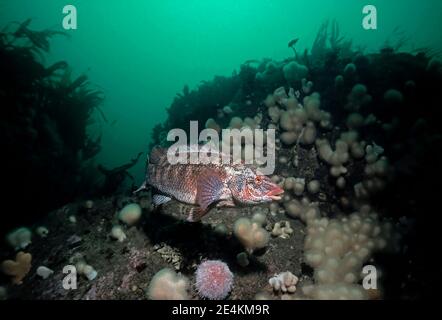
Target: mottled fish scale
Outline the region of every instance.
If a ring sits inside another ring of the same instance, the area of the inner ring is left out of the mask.
[[[181,201],[195,204],[196,200],[198,181],[202,174],[209,169],[214,170],[224,179],[226,178],[226,174],[222,166],[206,165],[178,164],[172,165],[168,164],[163,166],[160,171],[158,166],[151,166],[150,170],[154,173],[153,178],[149,180],[149,183],[165,194],[172,195],[178,200]]]
[[[155,148],[152,152],[149,161],[147,183],[155,188],[154,192],[158,195],[158,203],[165,203],[170,197],[184,203],[197,205],[196,210],[190,211],[188,221],[197,221],[207,212],[212,204],[219,206],[235,206],[237,201],[244,204],[250,204],[270,201],[274,199],[280,199],[279,195],[284,191],[268,178],[258,175],[254,169],[243,164],[237,164],[231,165],[229,161],[224,164],[221,160],[225,155],[217,152],[213,154],[220,160],[218,164],[211,163],[205,164],[194,164],[190,163],[184,164],[170,164],[167,157],[167,150]],[[202,150],[198,147],[177,153],[190,159],[190,154],[202,152],[206,154],[207,150]]]

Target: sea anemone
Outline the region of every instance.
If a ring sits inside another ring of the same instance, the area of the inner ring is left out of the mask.
[[[233,283],[233,275],[226,263],[216,260],[209,260],[200,264],[197,269],[196,274],[196,287],[198,292],[201,297],[214,300],[219,300],[224,299],[228,295],[231,290]]]

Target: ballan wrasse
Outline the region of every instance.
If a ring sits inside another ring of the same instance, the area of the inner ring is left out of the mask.
[[[266,176],[259,174],[254,166],[243,164],[232,164],[230,160],[226,165],[220,158],[219,164],[214,163],[204,164],[192,164],[188,163],[182,164],[171,164],[167,157],[167,149],[155,147],[149,157],[146,180],[141,189],[149,184],[152,188],[153,200],[155,206],[165,203],[173,199],[189,204],[198,206],[189,213],[187,220],[192,222],[200,220],[212,206],[222,207],[257,204],[281,199],[283,189],[273,182]],[[203,151],[199,148],[189,148],[184,151],[185,155],[189,160],[191,152],[197,152],[199,157],[201,151],[207,156],[207,150]],[[224,155],[218,152],[217,156],[221,157]]]

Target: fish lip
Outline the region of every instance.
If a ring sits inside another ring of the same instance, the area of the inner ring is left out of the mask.
[[[284,193],[284,189],[283,189],[279,187],[275,187],[275,188],[271,190],[271,191],[267,193],[267,196],[273,200],[280,200],[282,199],[281,195]]]

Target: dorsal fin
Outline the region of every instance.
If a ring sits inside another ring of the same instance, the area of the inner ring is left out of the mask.
[[[149,158],[149,163],[154,164],[159,164],[163,158],[167,155],[167,149],[159,147],[160,146],[155,146],[151,151]]]

